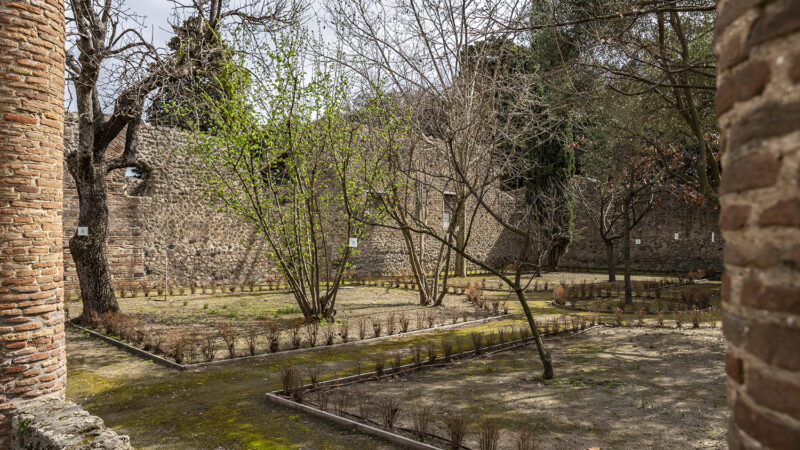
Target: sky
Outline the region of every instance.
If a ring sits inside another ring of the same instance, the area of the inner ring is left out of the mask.
[[[133,14],[139,16],[146,27],[142,34],[147,38],[158,48],[165,48],[168,41],[173,35],[170,23],[175,21],[174,10],[174,3],[168,0],[123,0],[124,6]],[[74,98],[74,87],[68,82],[65,87],[65,105],[68,112],[75,112],[77,109]],[[319,14],[324,10],[320,0],[310,0],[309,14],[315,15]],[[101,93],[101,97],[105,97],[103,102],[105,112],[110,112],[113,93]],[[232,4],[236,4],[236,0],[232,0]]]

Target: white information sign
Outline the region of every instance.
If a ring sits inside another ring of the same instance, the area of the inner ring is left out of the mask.
[[[80,236],[88,236],[88,227],[80,227],[80,225],[77,229],[77,235]]]
[[[351,238],[353,237],[349,238],[349,247],[354,248],[356,248],[358,244],[358,239],[356,238]]]
[[[641,245],[641,239],[635,239],[635,244],[637,245]]]
[[[675,233],[674,236],[674,240],[679,240],[679,233]]]

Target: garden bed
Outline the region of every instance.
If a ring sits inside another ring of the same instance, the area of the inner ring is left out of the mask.
[[[648,448],[725,448],[724,340],[719,329],[708,326],[696,329],[641,327],[593,327],[574,336],[564,334],[549,340],[557,376],[555,380],[544,380],[537,376],[542,367],[530,348],[514,349],[506,343],[507,351],[488,353],[473,359],[451,357],[454,363],[421,365],[413,364],[401,366],[399,370],[383,368],[380,377],[376,372],[319,383],[314,387],[300,382],[306,389],[299,397],[285,381],[281,393],[314,408],[441,447],[448,445],[449,432],[460,423],[465,436],[461,444],[467,448],[480,448],[479,440],[497,439],[498,448],[518,448],[519,439],[535,440],[538,448]],[[392,412],[391,425],[387,426],[387,411]]]

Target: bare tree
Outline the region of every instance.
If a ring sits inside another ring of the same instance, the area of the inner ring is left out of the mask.
[[[457,255],[456,274],[462,274],[467,261],[497,276],[511,287],[522,306],[534,336],[546,379],[553,377],[552,361],[542,342],[535,320],[526,299],[524,272],[540,266],[543,258],[563,235],[552,228],[549,218],[558,217],[559,206],[546,189],[534,195],[524,189],[506,189],[503,180],[510,174],[521,176],[531,169],[530,161],[502,148],[506,142],[550,133],[553,125],[541,119],[547,115],[532,84],[532,75],[489,69],[497,54],[493,46],[479,45],[486,37],[499,32],[493,25],[501,15],[504,19],[523,13],[514,2],[415,0],[398,0],[376,4],[363,0],[341,0],[331,3],[330,10],[344,53],[344,63],[371,88],[384,88],[397,98],[401,108],[410,112],[410,141],[391,158],[410,186],[421,186],[425,191],[435,192],[452,201],[452,219],[444,223],[427,221],[411,210],[409,202],[397,201],[387,204],[385,209],[401,208],[403,223],[389,223],[385,226],[424,235],[445,246]],[[472,234],[487,221],[496,223],[503,231],[507,244],[517,247],[513,274],[507,275],[496,263],[476,254],[469,244]]]
[[[230,10],[222,0],[195,2],[190,6],[175,5],[180,12],[202,19],[191,22],[198,28],[192,33],[193,39],[184,43],[177,52],[160,49],[143,35],[141,18],[128,10],[123,0],[69,0],[68,23],[67,80],[74,86],[78,120],[78,147],[65,155],[66,165],[75,182],[79,200],[79,227],[88,227],[88,236],[73,235],[70,241],[70,251],[76,265],[84,307],[83,316],[118,310],[106,257],[106,242],[108,234],[107,175],[115,170],[131,167],[147,170],[146,164],[140,159],[138,133],[142,125],[141,117],[149,95],[166,83],[184,78],[209,55],[209,43],[216,42],[226,26],[239,25],[268,31],[294,12],[283,0],[266,3],[248,1],[241,7]],[[124,132],[124,150],[118,155],[106,155],[110,143]]]

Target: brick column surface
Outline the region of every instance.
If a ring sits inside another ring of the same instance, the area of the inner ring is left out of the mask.
[[[753,0],[719,0],[715,48],[718,58],[718,72],[716,108],[722,136],[721,228],[726,242],[724,254],[725,273],[723,279],[723,327],[727,343],[728,400],[731,411],[728,439],[731,448],[800,449],[800,187],[797,182],[800,177],[800,0],[757,1]]]
[[[62,205],[64,86],[64,0],[0,0],[0,448],[8,448],[10,428],[9,413],[18,400],[50,394],[63,398],[66,379],[64,327],[62,240],[61,209]]]

